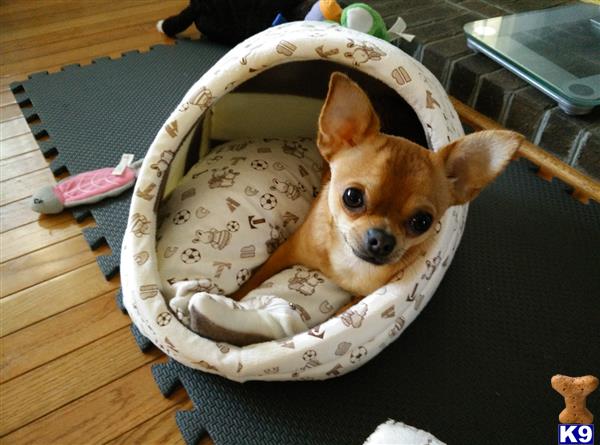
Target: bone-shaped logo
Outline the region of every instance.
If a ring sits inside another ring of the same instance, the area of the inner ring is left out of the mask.
[[[560,394],[564,397],[566,408],[559,414],[559,422],[565,424],[592,424],[594,416],[586,407],[586,397],[598,387],[599,381],[595,376],[589,375],[581,377],[571,377],[563,375],[554,375],[551,380],[551,386]]]

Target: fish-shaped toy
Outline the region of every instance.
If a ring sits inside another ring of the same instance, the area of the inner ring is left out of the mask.
[[[134,185],[142,159],[132,163],[133,155],[124,155],[118,166],[114,168],[103,168],[70,176],[60,181],[55,185],[42,188],[32,195],[31,208],[38,213],[51,214],[60,213],[66,208],[84,204],[92,204],[108,197],[117,196]]]

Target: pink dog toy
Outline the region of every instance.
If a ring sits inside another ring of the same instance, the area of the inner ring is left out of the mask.
[[[83,204],[90,204],[95,203],[105,198],[116,196],[128,189],[135,183],[139,167],[141,166],[142,160],[131,163],[133,156],[125,154],[116,168],[103,168],[68,177],[53,186],[47,186],[37,191],[32,198],[31,209],[39,213],[50,214],[60,213],[63,209]]]

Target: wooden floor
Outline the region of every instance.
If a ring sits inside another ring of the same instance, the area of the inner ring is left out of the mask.
[[[120,281],[118,277],[106,282],[95,262],[95,255],[109,253],[106,247],[93,253],[84,240],[80,229],[95,224],[91,220],[78,224],[68,213],[42,218],[27,207],[32,191],[55,181],[8,87],[12,81],[25,79],[30,72],[57,71],[61,66],[74,63],[88,64],[92,59],[107,55],[118,58],[122,52],[170,41],[155,30],[156,20],[178,12],[188,0],[0,0],[0,228],[0,314],[1,318],[0,419],[0,443],[84,444],[183,443],[174,419],[174,411],[193,407],[184,391],[180,390],[167,400],[160,394],[151,376],[151,364],[166,360],[157,350],[145,355],[139,351],[129,331],[130,320],[115,307],[114,297]]]
[[[129,332],[130,319],[115,308],[114,296],[119,285],[119,277],[106,282],[95,262],[95,255],[108,253],[106,247],[92,253],[84,240],[80,229],[94,224],[92,220],[79,224],[68,213],[42,218],[27,207],[32,191],[55,181],[8,87],[11,82],[27,78],[27,74],[40,71],[57,71],[62,66],[73,63],[88,64],[92,59],[106,55],[117,57],[123,52],[135,49],[146,50],[150,45],[170,41],[155,31],[155,22],[182,9],[188,0],[0,0],[0,320],[1,324],[0,403],[0,443],[85,444],[181,443],[182,439],[174,421],[175,411],[192,407],[184,391],[179,389],[170,399],[163,398],[153,381],[150,366],[166,359],[158,350],[142,355]],[[557,161],[551,161],[547,176],[560,175],[567,170]],[[600,187],[595,182],[592,192],[580,196],[600,196]],[[495,123],[473,120],[475,127],[490,127]],[[546,153],[534,151],[538,159],[545,160]]]

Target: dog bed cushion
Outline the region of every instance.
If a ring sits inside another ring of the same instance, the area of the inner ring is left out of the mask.
[[[227,326],[239,332],[246,328],[253,334],[274,338],[296,334],[323,322],[350,299],[350,295],[340,289],[318,272],[299,267],[283,271],[246,296],[243,301],[249,304],[235,304],[220,296],[232,293],[250,277],[252,271],[265,261],[302,223],[319,188],[323,161],[313,140],[305,138],[289,139],[234,140],[218,146],[191,168],[161,207],[157,244],[158,261],[163,293],[177,317],[188,326],[193,325],[195,313],[220,326]],[[244,314],[234,314],[238,309],[245,309]]]
[[[449,208],[436,229],[437,234],[427,252],[389,283],[366,297],[344,314],[330,318],[306,331],[284,339],[237,347],[215,342],[194,333],[172,314],[162,289],[156,242],[157,228],[157,211],[161,207],[165,190],[172,191],[186,172],[184,164],[195,136],[210,112],[223,97],[257,79],[269,79],[269,83],[260,84],[270,93],[297,94],[314,85],[319,93],[310,97],[322,98],[329,75],[336,70],[358,74],[384,86],[389,94],[397,93],[407,108],[417,116],[427,147],[435,151],[463,134],[459,119],[443,88],[431,73],[396,47],[377,38],[329,23],[297,22],[271,28],[241,43],[220,60],[193,85],[158,133],[144,160],[131,204],[129,222],[122,246],[121,274],[124,304],[140,332],[171,357],[185,365],[239,381],[256,380],[327,379],[350,372],[373,358],[399,336],[421,311],[439,284],[459,244],[467,213],[467,206]],[[312,70],[307,77],[298,77],[302,70],[286,70],[285,91],[276,91],[268,74],[295,63],[309,64]],[[401,104],[394,116],[403,116]],[[290,91],[294,85],[300,91]]]

